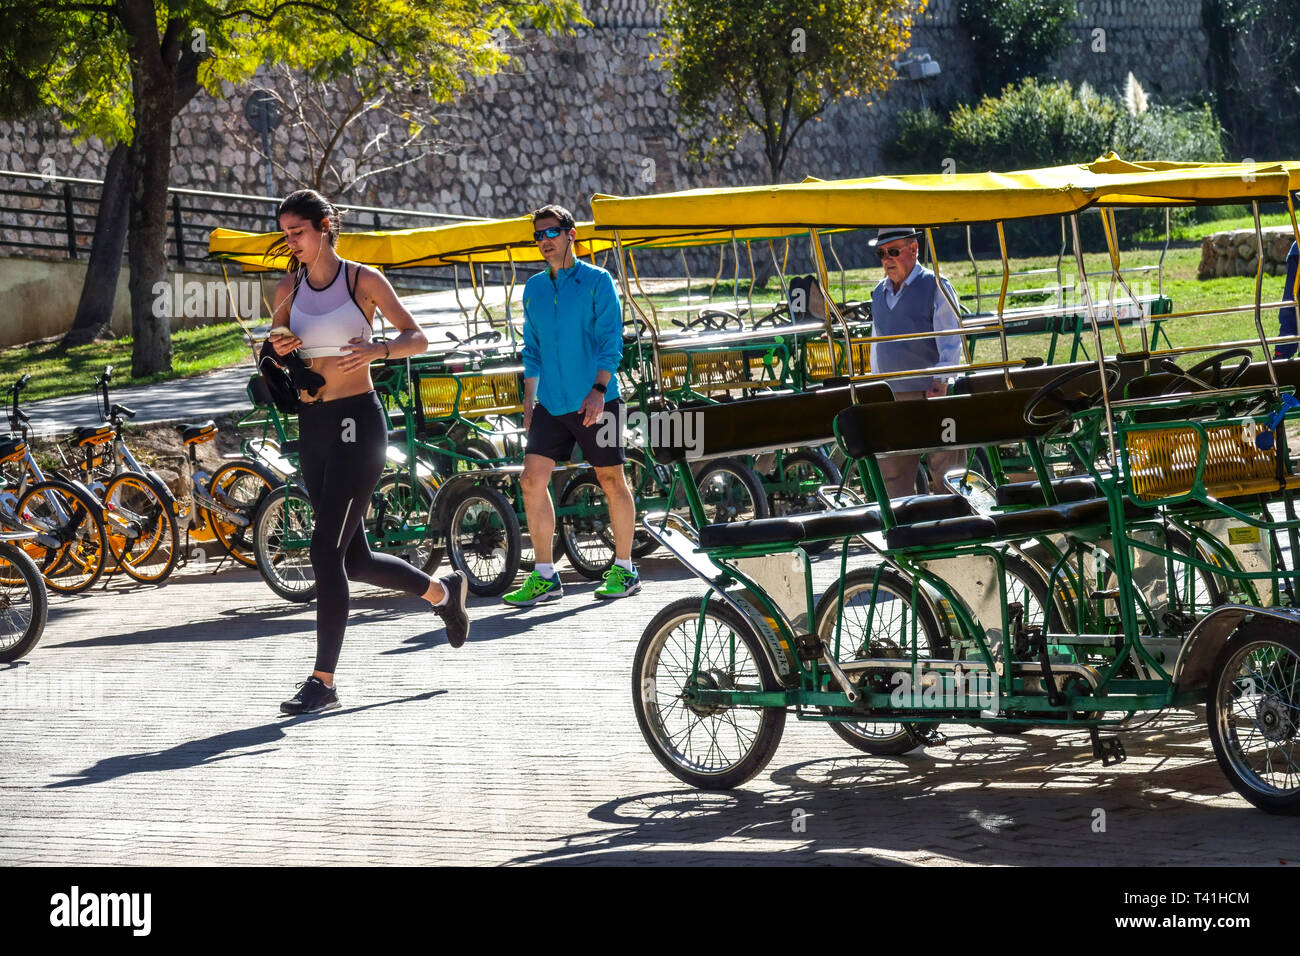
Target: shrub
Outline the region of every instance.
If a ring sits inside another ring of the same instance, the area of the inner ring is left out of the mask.
[[[885,153],[886,160],[895,171],[936,173],[952,160],[958,172],[1003,171],[1088,162],[1112,150],[1126,160],[1222,161],[1224,157],[1219,124],[1209,105],[1176,107],[1156,105],[1134,115],[1117,98],[1098,94],[1085,83],[1074,89],[1067,81],[1043,82],[1029,78],[973,105],[959,104],[944,121],[932,110],[910,111],[900,115],[898,137]],[[1124,239],[1151,232],[1157,220],[1163,230],[1163,213],[1125,216]],[[1059,227],[1038,228],[1008,228],[1009,235],[1035,236],[1053,250],[1059,243]],[[1100,231],[1089,227],[1090,237]]]

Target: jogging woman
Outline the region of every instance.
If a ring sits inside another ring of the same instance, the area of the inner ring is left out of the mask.
[[[271,330],[273,347],[280,356],[297,349],[325,381],[314,398],[304,391],[299,416],[301,473],[315,513],[310,555],[317,585],[317,655],[312,675],[280,709],[290,715],[319,712],[340,706],[334,676],[346,625],[350,579],[423,597],[444,621],[450,645],[460,647],[470,631],[465,607],[467,580],[459,571],[437,580],[396,557],[370,552],[362,521],[386,459],[388,423],[368,372],[371,362],[424,353],[428,341],[383,275],[370,267],[340,259],[335,252],[341,217],[335,207],[313,190],[300,190],[289,195],[279,207],[278,220],[285,239],[272,253],[288,251],[291,270],[277,286]],[[376,309],[401,333],[390,342],[372,342],[372,322]]]

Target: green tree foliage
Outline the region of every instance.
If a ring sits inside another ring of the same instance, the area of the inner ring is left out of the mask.
[[[465,88],[465,77],[497,71],[507,60],[498,39],[528,26],[554,32],[582,19],[578,0],[435,0],[413,4],[400,0],[346,0],[336,3],[289,0],[4,0],[4,23],[19,24],[17,32],[0,35],[0,88],[14,90],[0,104],[20,115],[36,103],[53,110],[77,140],[97,136],[107,144],[130,143],[129,263],[135,349],[132,374],[143,375],[170,368],[170,336],[167,319],[153,316],[153,286],[166,277],[167,191],[174,121],[186,104],[202,91],[219,98],[248,80],[262,63],[281,62],[320,80],[361,69],[419,84],[431,100],[446,101]]]
[[[660,38],[663,61],[670,71],[670,90],[677,96],[680,122],[693,143],[693,156],[706,160],[731,150],[746,130],[756,130],[762,137],[772,183],[778,181],[795,138],[807,123],[820,117],[831,104],[842,98],[868,97],[884,92],[895,79],[894,63],[909,45],[912,18],[923,10],[926,0],[824,0],[665,0]]]
[[[1053,56],[1073,39],[1070,28],[1077,15],[1075,0],[961,0],[959,16],[971,39],[978,72],[977,90],[986,94],[996,94],[1005,86],[1023,78],[1042,74]]]

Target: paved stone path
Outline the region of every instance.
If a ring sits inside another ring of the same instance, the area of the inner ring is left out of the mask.
[[[1293,821],[1258,813],[1232,792],[1213,759],[1201,714],[1177,712],[1123,736],[1131,759],[1111,769],[1091,760],[1086,735],[1036,731],[1014,738],[953,726],[949,743],[897,759],[858,754],[822,725],[790,720],[773,762],[743,790],[722,795],[692,791],[662,769],[640,737],[630,699],[630,664],[640,632],[659,606],[699,589],[674,563],[653,557],[642,564],[647,585],[640,595],[610,605],[592,601],[593,584],[567,571],[564,602],[518,613],[475,598],[471,641],[453,650],[421,602],[358,585],[338,679],[344,708],[318,717],[283,719],[276,706],[309,671],[314,649],[313,608],[281,603],[252,570],[184,571],[160,589],[114,583],[83,597],[54,597],[46,637],[26,660],[0,670],[0,864],[361,863],[545,864],[814,862],[836,864],[1279,864],[1300,862],[1300,838]],[[830,584],[838,565],[824,559],[814,567],[819,588]]]

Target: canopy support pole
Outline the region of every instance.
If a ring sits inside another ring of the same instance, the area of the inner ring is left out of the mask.
[[[1110,455],[1110,464],[1112,469],[1118,469],[1119,459],[1116,452],[1113,416],[1109,392],[1106,386],[1106,376],[1105,357],[1094,303],[1093,303],[1082,250],[1077,212],[1070,215],[1072,238],[1076,262],[1080,277],[1082,297],[1093,334],[1105,416],[1107,428],[1107,439]]]
[[[997,307],[997,319],[999,331],[999,341],[1003,366],[1004,382],[1008,390],[1012,388],[1008,363],[1009,355],[1005,332],[1004,315],[1005,304],[1009,282],[1009,265],[1004,225],[1003,221],[997,220],[996,226],[1002,270],[1001,283]]]
[[[857,397],[852,340],[850,328],[837,307],[830,297],[823,296],[826,306],[824,321],[828,348],[832,362],[834,363],[834,335],[831,323],[832,315],[844,330],[845,354],[851,404],[857,404]],[[821,250],[819,232],[814,228],[810,228],[809,233],[814,266],[818,280],[824,290],[827,286],[828,278],[824,259]]]
[[[1272,351],[1268,344],[1262,321],[1262,285],[1264,264],[1263,259],[1263,243],[1258,200],[1252,200],[1252,211],[1257,243],[1257,261],[1254,316],[1256,325],[1272,385],[1276,389],[1279,384],[1273,362]],[[1288,204],[1291,198],[1288,193]]]
[[[1113,209],[1107,209],[1102,211],[1108,223],[1106,234],[1112,265],[1111,293],[1113,300],[1116,282],[1120,286],[1138,312],[1137,322],[1142,341],[1142,352],[1149,356],[1152,344],[1147,338],[1147,317],[1142,314],[1142,306],[1127,280],[1122,276],[1120,253],[1118,246],[1118,232]],[[1114,314],[1117,332],[1119,321],[1117,303],[1112,301],[1111,306]],[[1150,363],[1149,358],[1144,361],[1144,370],[1150,372]]]

